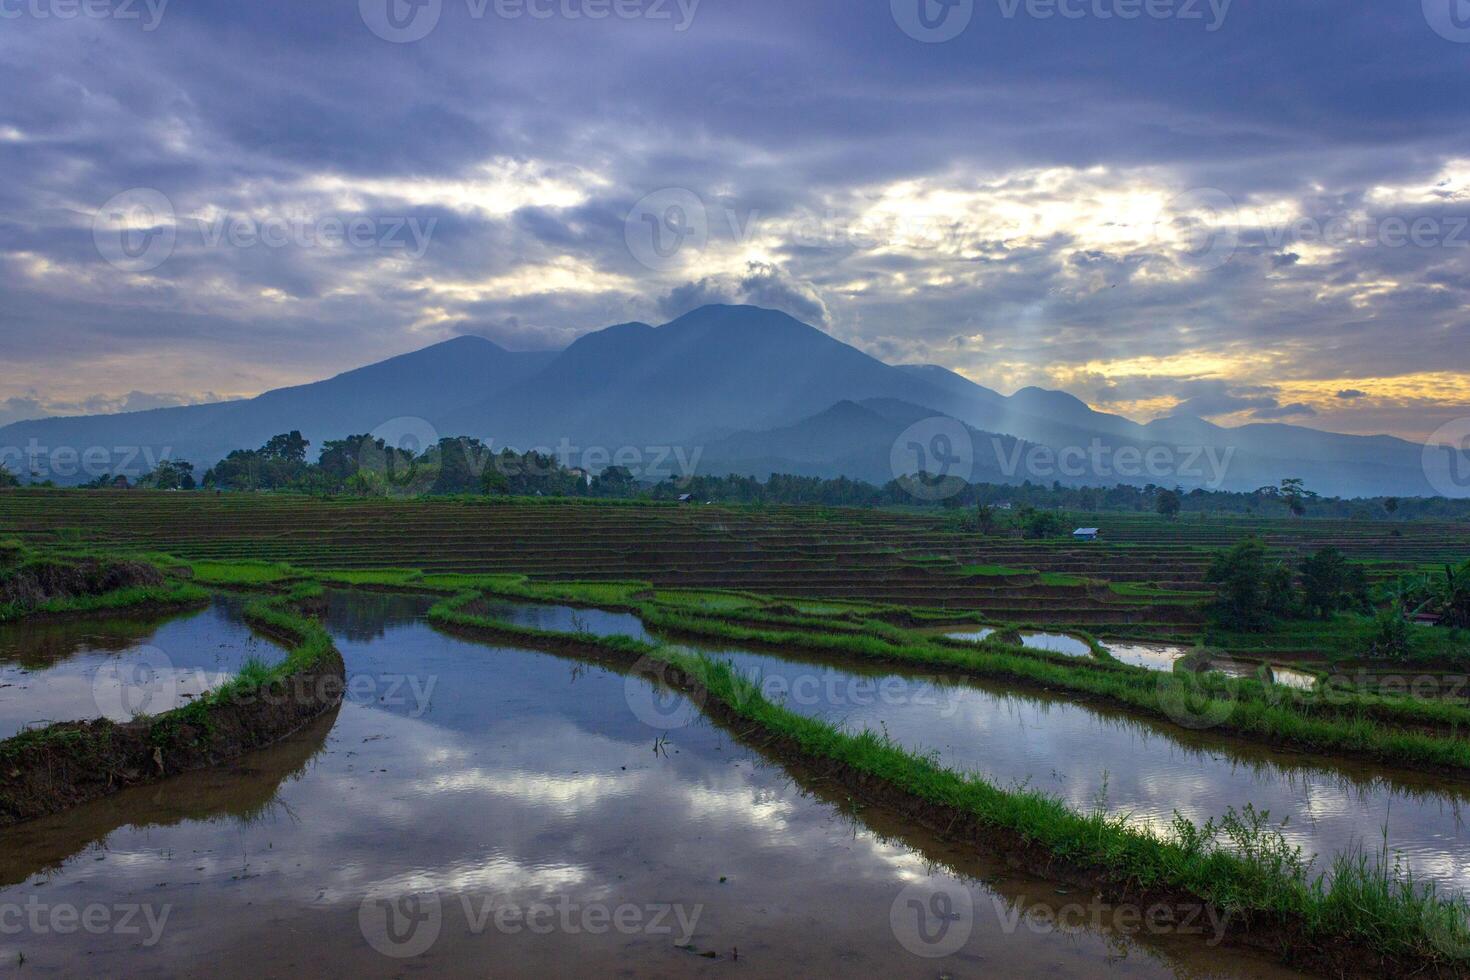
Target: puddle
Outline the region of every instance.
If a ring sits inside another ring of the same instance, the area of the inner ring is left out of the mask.
[[[1055,633],[1022,631],[1021,635],[1024,646],[1035,649],[1040,649],[1077,657],[1090,657],[1092,653],[1091,648],[1085,641],[1073,636]]]
[[[643,640],[651,639],[641,619],[636,615],[591,608],[580,608],[562,605],[507,601],[492,598],[484,600],[475,607],[476,614],[502,620],[518,626],[543,630],[570,633],[586,633],[596,636],[624,635]]]
[[[1176,645],[1140,643],[1118,641],[1103,643],[1104,648],[1121,662],[1157,671],[1172,671],[1176,660],[1190,652],[1190,648]],[[1318,678],[1312,673],[1287,667],[1272,666],[1272,676],[1274,683],[1300,690],[1314,690]],[[1229,660],[1222,660],[1217,665],[1217,669],[1231,677],[1256,677],[1259,664]]]
[[[243,600],[223,597],[201,612],[172,617],[97,619],[12,624],[0,628],[0,740],[25,730],[61,721],[91,720],[102,717],[124,722],[139,713],[156,714],[179,707],[233,677],[251,656],[271,663],[284,655],[280,647],[253,634],[240,618]]]
[[[1470,830],[1461,821],[1460,806],[1470,800],[1470,791],[1417,773],[1391,773],[1370,765],[1295,754],[1280,754],[1245,742],[1157,725],[1121,712],[1082,706],[1045,695],[1012,692],[998,685],[895,674],[886,669],[866,670],[819,659],[797,661],[763,653],[707,650],[713,656],[731,660],[746,676],[759,677],[768,696],[799,712],[858,729],[885,731],[906,748],[936,753],[945,767],[978,773],[1001,787],[1024,785],[1058,796],[1074,809],[1089,810],[1105,799],[1108,811],[1129,814],[1136,823],[1167,828],[1176,809],[1198,824],[1250,802],[1278,822],[1289,817],[1285,836],[1308,854],[1326,855],[1362,844],[1376,851],[1386,824],[1391,847],[1402,852],[1406,865],[1454,890],[1470,891]]]
[[[1123,663],[1156,671],[1169,672],[1173,670],[1174,664],[1179,658],[1187,654],[1190,648],[1176,645],[1105,641],[1101,644],[1114,658]]]
[[[413,606],[338,597],[327,614],[353,679],[340,713],[228,769],[190,775],[6,830],[0,841],[0,907],[89,905],[167,915],[155,943],[142,915],[142,934],[108,931],[0,933],[0,963],[24,959],[36,974],[175,975],[207,969],[213,975],[571,975],[620,969],[639,976],[786,974],[797,961],[808,976],[975,974],[1138,977],[1291,975],[1244,951],[1209,948],[1198,936],[1126,936],[1107,911],[1051,926],[1068,909],[1090,909],[1092,900],[957,850],[872,808],[856,812],[822,783],[784,769],[702,717],[664,739],[638,715],[680,706],[677,696],[571,658],[462,641],[417,622]]]
[[[951,639],[968,642],[980,642],[992,635],[997,631],[993,628],[986,627],[971,631],[946,632],[945,636]]]
[[[1020,631],[1022,645],[1029,648],[1049,651],[1077,657],[1090,657],[1092,653],[1090,646],[1084,641],[1077,637],[1065,634],[1036,631]],[[945,631],[943,635],[950,639],[968,642],[980,642],[996,634],[998,629],[988,627],[971,630]]]

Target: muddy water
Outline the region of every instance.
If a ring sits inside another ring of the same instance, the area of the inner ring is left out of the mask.
[[[0,627],[0,740],[26,729],[60,721],[91,720],[103,716],[123,722],[140,713],[155,714],[179,707],[233,676],[251,656],[269,662],[283,656],[279,647],[255,636],[240,619],[241,600],[221,597],[208,610],[176,617],[86,619],[18,624]]]
[[[0,838],[0,913],[27,924],[0,932],[0,963],[10,966],[24,953],[27,975],[468,975],[708,975],[901,976],[1278,976],[1279,972],[1249,955],[1210,947],[1211,924],[1190,925],[1183,935],[1135,936],[1127,920],[1079,895],[958,852],[871,809],[855,814],[718,727],[698,722],[662,740],[633,710],[656,699],[647,684],[567,658],[465,642],[434,632],[417,619],[426,603],[336,598],[328,618],[353,675],[341,713],[227,771],[195,774],[4,831]],[[61,934],[49,926],[66,909],[88,909],[110,928]]]
[[[1283,832],[1308,855],[1327,855],[1361,845],[1377,851],[1386,825],[1391,845],[1418,874],[1434,878],[1450,888],[1470,893],[1470,828],[1462,821],[1462,808],[1470,803],[1470,787],[1411,773],[1386,774],[1377,767],[1306,755],[1277,753],[1243,741],[1156,724],[1122,713],[1074,704],[1062,699],[949,678],[932,680],[821,660],[798,660],[768,654],[710,648],[705,651],[761,681],[765,694],[799,712],[858,729],[884,730],[906,748],[937,752],[942,765],[979,774],[1001,787],[1024,785],[1056,795],[1074,808],[1088,810],[1100,804],[1139,823],[1164,829],[1176,810],[1198,823],[1249,803],[1270,813],[1275,823],[1290,818]]]

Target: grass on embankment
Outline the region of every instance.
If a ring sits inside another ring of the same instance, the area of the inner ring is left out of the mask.
[[[188,704],[164,713],[134,719],[148,725],[150,742],[164,745],[181,724],[199,725],[206,735],[210,728],[209,715],[215,708],[241,701],[293,676],[315,669],[336,652],[330,635],[317,621],[296,611],[295,605],[321,596],[321,587],[314,584],[303,584],[285,595],[253,602],[243,610],[243,617],[254,629],[285,644],[286,656],[273,665],[256,658],[248,659],[234,677]],[[48,728],[27,731],[0,743],[0,759],[16,757],[17,753],[51,738],[75,740],[75,723],[62,723]]]
[[[1206,644],[1230,652],[1320,659],[1332,663],[1346,663],[1388,670],[1403,670],[1442,668],[1463,670],[1470,665],[1470,630],[1413,624],[1408,627],[1409,648],[1401,660],[1385,660],[1371,654],[1377,627],[1372,617],[1353,613],[1338,613],[1327,619],[1282,620],[1259,632],[1234,631],[1218,627],[1207,627],[1204,637]]]
[[[978,825],[1015,848],[1037,850],[1065,871],[1097,876],[1114,894],[1187,894],[1228,914],[1241,934],[1274,947],[1282,956],[1330,963],[1356,973],[1386,968],[1431,967],[1459,972],[1469,968],[1470,933],[1464,901],[1444,898],[1406,874],[1360,855],[1339,856],[1326,876],[1319,873],[1251,808],[1199,827],[1178,815],[1168,833],[1130,826],[1126,816],[1074,812],[1058,799],[1030,789],[1002,789],[976,776],[952,771],[873,732],[852,733],[764,700],[757,685],[727,664],[624,637],[603,637],[530,629],[460,611],[473,595],[435,605],[429,618],[445,627],[557,646],[570,644],[609,653],[624,663],[658,661],[677,669],[664,675],[708,708],[712,703],[804,758],[838,768],[871,795],[890,798],[893,792],[928,809],[940,826]]]
[[[1347,753],[1414,768],[1470,774],[1470,706],[1323,688],[1311,692],[1216,674],[1161,673],[1108,660],[1091,660],[991,641],[960,647],[932,641],[910,631],[874,620],[834,621],[742,609],[733,614],[740,622],[641,600],[635,583],[533,583],[504,575],[471,585],[499,596],[544,601],[607,603],[640,615],[648,627],[686,635],[775,647],[794,647],[906,666],[938,667],[970,675],[1044,686],[1051,690],[1104,699],[1189,727],[1210,727],[1270,743],[1326,753]],[[762,618],[772,625],[750,622]]]
[[[423,575],[406,570],[309,572],[287,567],[287,578],[299,575],[332,584],[408,589],[453,595],[482,592],[504,598],[595,606],[636,613],[650,628],[704,638],[775,647],[797,648],[908,667],[938,668],[1117,704],[1165,721],[1209,728],[1277,746],[1330,754],[1345,754],[1416,769],[1470,775],[1470,706],[1323,689],[1308,693],[1247,678],[1160,673],[1105,660],[1092,660],[989,641],[962,647],[937,642],[899,626],[864,618],[825,618],[784,612],[790,604],[771,598],[766,607],[701,611],[682,598],[671,608],[647,582],[534,582],[521,575]]]
[[[778,648],[797,648],[908,667],[940,668],[974,676],[1043,687],[1054,692],[1111,702],[1165,721],[1196,728],[1204,727],[1282,747],[1329,754],[1359,756],[1395,766],[1470,776],[1470,742],[1460,736],[1470,731],[1470,708],[1448,703],[1335,691],[1302,692],[1248,678],[1230,678],[1215,674],[1160,673],[1104,660],[1095,661],[988,641],[963,648],[930,641],[906,629],[871,620],[829,621],[812,617],[741,608],[728,614],[741,620],[763,617],[780,625],[736,622],[658,603],[646,582],[532,582],[518,575],[469,576],[455,575],[423,576],[406,582],[398,573],[383,576],[382,584],[460,594],[457,604],[482,592],[504,598],[591,605],[636,613],[651,628],[691,636]],[[368,573],[358,573],[359,583],[373,578]]]
[[[120,789],[219,764],[282,739],[340,703],[345,681],[343,664],[323,627],[293,607],[318,596],[321,587],[309,583],[286,595],[254,603],[244,613],[251,626],[287,645],[286,657],[272,666],[253,659],[230,681],[187,706],[122,724],[107,720],[65,722],[21,734],[0,743],[0,826],[35,818],[115,793]]]
[[[902,644],[864,635],[763,629],[733,625],[720,620],[649,611],[644,614],[648,626],[683,634],[774,647],[799,648],[907,666],[941,667],[965,674],[1019,682],[1111,701],[1189,727],[1208,727],[1278,745],[1327,753],[1358,755],[1393,764],[1470,776],[1470,741],[1455,736],[1456,731],[1470,731],[1470,711],[1458,705],[1344,694],[1344,704],[1333,704],[1319,696],[1253,680],[1183,673],[1159,673],[1137,668],[1099,670],[1060,656],[1048,659],[1005,645],[982,643],[966,650],[922,641]],[[1411,724],[1440,725],[1446,733],[1417,731],[1385,725],[1385,719]]]
[[[168,579],[156,564],[97,552],[38,552],[13,541],[0,542],[0,624],[36,617],[96,614],[151,607],[180,607],[207,603],[209,593],[191,584]]]

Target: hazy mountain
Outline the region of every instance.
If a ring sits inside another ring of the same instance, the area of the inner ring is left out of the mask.
[[[257,448],[274,434],[299,428],[318,448],[324,440],[372,431],[400,417],[437,420],[485,398],[487,393],[538,372],[557,356],[556,352],[513,353],[479,337],[463,337],[358,369],[321,382],[271,391],[252,399],[113,415],[47,419],[16,423],[0,429],[0,456],[16,470],[16,452],[25,453],[32,442],[47,456],[58,450],[79,453],[100,449],[112,455],[113,465],[131,467],[161,456],[188,459],[206,467],[237,448]],[[83,482],[86,477],[67,473],[65,461],[57,461],[57,482]]]
[[[843,401],[822,412],[794,424],[769,431],[739,433],[704,447],[701,471],[712,473],[735,473],[765,478],[775,472],[807,476],[843,475],[880,484],[911,472],[894,473],[893,448],[910,428],[935,417],[934,410],[898,400],[874,399],[858,403]],[[964,452],[965,471],[972,482],[1012,482],[998,464],[997,455],[1008,456],[1015,451],[1017,440],[965,427],[969,445],[989,448],[992,438],[1003,446],[1003,454]]]
[[[641,323],[622,324],[582,337],[537,376],[488,397],[456,420],[459,427],[502,443],[555,445],[563,439],[615,448],[710,439],[736,431],[789,424],[844,401],[888,396],[933,405],[943,396],[927,382],[883,363],[783,313],[751,307],[707,305],[658,328]]]
[[[887,480],[893,444],[910,426],[941,414],[963,422],[975,479],[1073,484],[1150,483],[1248,490],[1295,475],[1326,494],[1431,494],[1420,465],[1421,447],[1392,437],[1348,436],[1277,423],[1225,428],[1191,416],[1142,423],[1096,411],[1068,393],[1029,387],[1007,397],[933,365],[890,366],[782,313],[753,307],[709,306],[665,324],[624,323],[584,336],[562,352],[511,353],[482,338],[464,337],[315,383],[269,392],[252,400],[126,414],[23,422],[0,429],[0,454],[17,470],[15,451],[34,441],[44,450],[143,447],[208,466],[235,448],[254,448],[278,432],[299,428],[318,448],[325,439],[386,428],[426,435],[475,435],[499,447],[648,448],[674,445],[703,452],[702,472],[790,472]],[[86,478],[57,471],[60,483]]]

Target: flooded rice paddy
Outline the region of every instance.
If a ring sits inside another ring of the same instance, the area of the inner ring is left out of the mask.
[[[1090,899],[946,845],[876,809],[858,810],[802,772],[784,768],[703,717],[672,733],[640,721],[640,705],[677,701],[678,696],[572,658],[465,641],[434,631],[423,620],[427,599],[338,593],[325,618],[349,666],[348,698],[339,710],[277,746],[218,770],[192,774],[5,830],[0,838],[0,908],[20,909],[45,925],[57,909],[85,908],[131,929],[0,932],[0,962],[40,975],[176,976],[209,962],[213,976],[252,976],[297,973],[536,975],[623,971],[640,976],[681,976],[741,969],[754,975],[842,976],[1027,975],[1150,977],[1288,975],[1249,954],[1213,946],[1209,922],[1186,934],[1145,936]],[[214,621],[218,643],[234,629],[225,610]]]
[[[1172,671],[1176,662],[1191,652],[1189,648],[1177,645],[1144,643],[1125,641],[1110,641],[1101,644],[1111,656],[1121,662],[1157,671]],[[1307,671],[1286,667],[1270,665],[1270,679],[1276,684],[1300,690],[1312,690],[1317,684],[1317,676]],[[1212,663],[1212,668],[1233,677],[1258,677],[1261,665],[1251,661],[1238,661],[1228,658],[1219,658]]]
[[[725,661],[761,684],[764,695],[796,711],[857,730],[883,731],[908,749],[936,753],[943,766],[978,774],[1001,787],[1027,786],[1057,796],[1076,810],[1102,808],[1159,829],[1167,829],[1176,811],[1199,825],[1248,803],[1267,813],[1291,843],[1320,858],[1360,849],[1376,854],[1383,848],[1385,829],[1391,854],[1420,877],[1432,879],[1448,890],[1470,893],[1470,827],[1464,822],[1470,787],[1425,775],[1308,754],[1276,752],[1235,738],[1180,729],[1124,713],[997,685],[951,677],[926,679],[915,673],[707,645],[683,644]],[[539,615],[566,618],[566,607],[548,607]],[[613,621],[603,621],[600,636],[622,632]],[[640,622],[636,635],[647,638]]]
[[[1066,634],[1050,632],[1023,630],[1018,633],[1022,645],[1029,648],[1059,653],[1069,656],[1087,657],[1092,655],[1092,649],[1086,641],[1080,638]],[[943,630],[943,635],[947,638],[960,641],[978,643],[996,634],[998,629],[988,627],[970,630]]]
[[[124,722],[141,713],[156,714],[177,708],[233,677],[249,658],[273,663],[284,655],[279,647],[252,634],[240,618],[241,601],[222,597],[204,611],[171,617],[46,621],[0,626],[0,740],[25,730],[63,721],[89,720],[101,717]]]
[[[1092,649],[1085,641],[1077,637],[1064,634],[1045,632],[1021,631],[1022,646],[1079,657],[1088,657],[1092,655]]]

